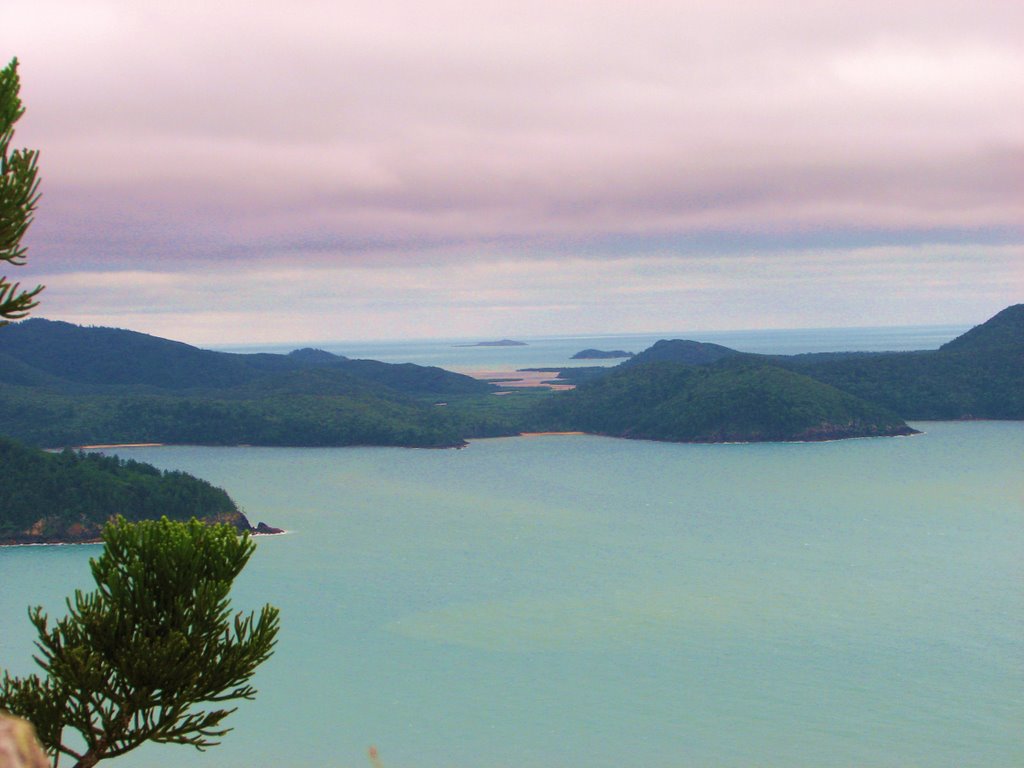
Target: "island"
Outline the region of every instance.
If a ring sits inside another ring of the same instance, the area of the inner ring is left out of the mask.
[[[487,341],[465,344],[453,345],[459,347],[504,347],[527,346],[527,343],[509,339],[500,339],[502,340],[491,341]]]
[[[609,359],[630,358],[634,356],[634,353],[621,350],[601,350],[590,348],[575,353],[570,359]]]

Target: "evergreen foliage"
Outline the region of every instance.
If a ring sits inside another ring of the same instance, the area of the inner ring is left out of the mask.
[[[173,520],[187,520],[193,517],[231,523],[240,530],[248,530],[248,522],[225,491],[180,471],[161,471],[145,463],[92,453],[87,454],[68,450],[56,455],[25,447],[7,438],[0,438],[0,464],[3,468],[3,481],[0,485],[0,543],[34,543],[97,540],[107,520],[118,515],[130,521],[168,517]]]
[[[809,378],[773,366],[726,360],[717,365],[697,366],[674,362],[659,362],[619,368],[607,376],[555,396],[539,406],[540,420],[559,430],[575,430],[621,437],[693,442],[766,441],[800,441],[914,433],[898,416]]]
[[[773,362],[885,407],[908,419],[936,420],[974,418],[1001,419],[1024,419],[1024,303],[1006,309],[934,351],[834,355],[803,355],[773,358]]]
[[[37,152],[32,150],[12,150],[10,146],[14,135],[14,125],[25,112],[19,96],[20,86],[17,59],[13,59],[0,73],[0,260],[14,266],[25,265],[26,248],[20,243],[31,222],[38,199]],[[0,326],[5,325],[11,320],[25,317],[29,311],[38,305],[37,296],[43,289],[42,285],[24,291],[17,282],[10,282],[5,274],[0,277]]]
[[[105,551],[89,563],[97,588],[92,592],[77,591],[68,602],[69,614],[52,625],[39,606],[28,612],[39,636],[37,662],[45,674],[16,678],[6,673],[0,687],[0,707],[32,722],[48,753],[73,757],[76,768],[89,768],[101,760],[123,754],[147,741],[186,744],[202,749],[215,745],[228,730],[221,724],[234,709],[224,709],[222,704],[256,696],[249,680],[256,668],[272,654],[278,628],[278,609],[266,604],[257,615],[231,614],[229,590],[255,549],[253,541],[226,525],[208,526],[196,520],[186,523],[165,519],[135,523],[117,519],[104,528]],[[80,737],[69,739],[67,731],[76,731]]]

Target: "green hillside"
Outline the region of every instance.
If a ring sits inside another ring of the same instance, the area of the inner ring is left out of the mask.
[[[772,358],[775,363],[895,411],[906,419],[931,420],[972,418],[1003,419],[1024,419],[1024,305],[1014,305],[1002,311],[989,320],[933,351],[830,356],[812,355]]]
[[[908,352],[840,352],[769,356],[741,353],[725,347],[686,340],[662,340],[615,368],[564,368],[558,377],[562,381],[579,384],[604,378],[616,371],[653,362],[670,362],[689,365],[705,365],[730,358],[760,364],[769,364],[804,375],[913,420],[941,420],[971,418],[1004,419],[1024,419],[1024,303],[1005,308],[992,318],[936,350]]]
[[[56,446],[114,442],[288,445],[391,445],[437,447],[462,445],[463,440],[451,417],[433,405],[437,400],[485,395],[495,390],[491,384],[438,368],[350,359],[319,350],[302,349],[288,355],[218,353],[134,332],[107,328],[85,328],[67,323],[33,319],[7,327],[0,336],[0,432],[38,446]]]
[[[910,434],[914,432],[896,415],[802,375],[773,366],[741,362],[695,367],[674,361],[619,368],[607,376],[555,396],[538,407],[538,415],[551,429],[576,430],[612,436],[686,442],[807,441],[870,436]]]
[[[225,491],[182,472],[162,472],[147,464],[94,454],[85,454],[69,451],[53,454],[26,447],[5,438],[0,438],[0,464],[3,468],[3,478],[0,484],[0,544],[89,541],[98,539],[103,525],[112,515],[120,515],[131,521],[166,516],[171,519],[186,520],[195,517],[212,522],[228,522],[245,531],[251,526]]]
[[[79,326],[64,322],[33,318],[8,326],[0,336],[0,355],[15,359],[23,368],[14,381],[5,364],[0,366],[0,381],[22,383],[30,370],[38,383],[76,393],[140,391],[182,392],[191,391],[211,392],[244,388],[250,393],[291,374],[317,369],[321,382],[333,382],[335,395],[384,387],[404,395],[479,394],[493,389],[488,383],[442,369],[409,364],[393,365],[370,360],[354,360],[319,350],[301,349],[289,354],[236,354],[201,349],[182,343],[123,329]]]

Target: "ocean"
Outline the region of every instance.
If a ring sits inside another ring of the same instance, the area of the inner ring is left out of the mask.
[[[387,768],[607,768],[636,765],[664,768],[998,767],[1024,765],[1024,439],[1024,422],[919,423],[922,435],[809,444],[683,445],[582,436],[550,436],[477,440],[461,451],[372,448],[307,449],[174,447],[117,449],[117,454],[191,472],[226,488],[251,518],[288,529],[286,536],[264,537],[232,594],[236,609],[249,611],[268,601],[282,608],[282,629],[277,652],[256,675],[257,699],[241,704],[224,743],[204,754],[181,746],[148,746],[116,761],[127,768],[175,766],[367,766],[371,744]],[[0,664],[18,674],[31,671],[32,631],[24,612],[31,603],[62,614],[64,596],[90,584],[87,562],[98,546],[0,548]],[[455,348],[457,356],[491,348]]]

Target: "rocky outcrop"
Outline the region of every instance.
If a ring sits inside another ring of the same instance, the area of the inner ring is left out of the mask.
[[[0,768],[49,768],[50,764],[36,737],[34,728],[27,721],[11,716],[0,714]]]

